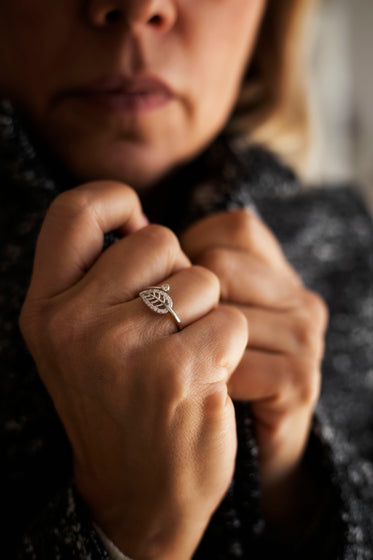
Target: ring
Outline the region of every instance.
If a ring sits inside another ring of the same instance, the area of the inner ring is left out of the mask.
[[[170,286],[167,284],[163,284],[162,286],[158,286],[150,287],[140,292],[139,295],[145,304],[153,311],[160,314],[164,314],[169,313],[172,315],[176,322],[178,330],[182,330],[183,326],[180,319],[173,309],[173,301],[167,292],[170,290]]]

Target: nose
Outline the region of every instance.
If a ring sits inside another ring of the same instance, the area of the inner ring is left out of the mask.
[[[154,29],[164,33],[172,28],[177,18],[177,10],[175,4],[175,0],[89,0],[87,3],[87,14],[90,24],[99,28],[109,28],[119,23],[123,23],[131,29],[136,30],[146,27]]]

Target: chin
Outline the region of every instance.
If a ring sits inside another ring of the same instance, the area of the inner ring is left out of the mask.
[[[178,162],[178,158],[162,157],[161,153],[156,154],[148,153],[133,153],[133,150],[127,150],[124,152],[117,154],[110,152],[104,158],[102,151],[99,154],[92,151],[88,157],[77,157],[76,152],[73,158],[62,154],[62,160],[70,171],[79,181],[84,182],[98,180],[112,180],[122,182],[137,190],[145,190],[160,180],[172,170]]]
[[[145,190],[161,180],[177,167],[186,163],[201,151],[214,135],[215,131],[209,133],[205,130],[201,131],[196,127],[172,127],[168,126],[161,130],[152,128],[141,134],[137,131],[131,134],[125,133],[120,129],[101,130],[99,135],[95,128],[83,131],[74,129],[75,134],[63,128],[59,130],[60,134],[47,134],[47,140],[61,162],[76,179],[81,182],[97,180],[114,180],[122,182],[137,190]],[[54,138],[60,138],[57,143]]]
[[[96,180],[113,180],[122,182],[139,191],[145,190],[161,180],[177,167],[185,163],[195,156],[203,148],[204,144],[193,142],[178,142],[178,137],[172,141],[162,142],[161,140],[148,142],[122,140],[114,142],[102,142],[98,144],[81,142],[68,142],[59,146],[60,150],[58,155],[62,163],[79,181],[84,182]]]

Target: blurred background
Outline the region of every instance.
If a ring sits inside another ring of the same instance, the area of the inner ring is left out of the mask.
[[[353,182],[359,190],[373,213],[373,0],[318,0],[311,22],[310,73],[311,100],[313,104],[314,138],[309,171],[309,181],[331,185],[343,182]]]

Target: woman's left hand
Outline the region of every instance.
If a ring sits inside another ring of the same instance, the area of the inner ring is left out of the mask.
[[[299,484],[305,481],[302,459],[307,442],[314,409],[319,396],[321,376],[320,369],[324,348],[324,337],[328,315],[326,307],[321,298],[307,289],[286,259],[275,237],[259,218],[246,209],[209,216],[190,227],[181,238],[182,247],[192,261],[213,271],[221,281],[221,301],[233,304],[245,313],[249,327],[249,342],[243,358],[230,380],[229,391],[232,399],[251,401],[256,439],[259,450],[259,464],[263,511],[269,522],[281,524],[299,515]]]

